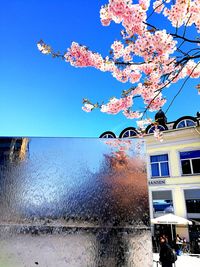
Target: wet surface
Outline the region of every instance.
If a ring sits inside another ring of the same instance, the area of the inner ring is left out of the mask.
[[[15,267],[34,266],[97,266],[101,267],[126,266],[152,266],[151,241],[149,223],[149,216],[147,182],[146,177],[144,146],[140,141],[129,140],[125,141],[115,139],[108,142],[100,139],[62,138],[0,138],[0,262],[0,266],[6,267],[12,265],[15,260]]]

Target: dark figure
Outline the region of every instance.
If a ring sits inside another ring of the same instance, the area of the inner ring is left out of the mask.
[[[159,258],[160,256],[159,261],[161,262],[162,266],[163,267],[172,267],[172,263],[175,262],[175,259],[173,259],[173,251],[169,244],[168,244],[166,239],[163,235],[160,239],[160,251]]]

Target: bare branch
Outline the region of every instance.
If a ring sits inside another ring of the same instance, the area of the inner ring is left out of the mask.
[[[170,35],[177,38],[182,39],[187,42],[200,44],[200,40],[192,40],[180,35],[176,34],[177,33],[174,34],[169,32]],[[144,24],[156,30],[157,31],[161,30],[158,28],[157,28],[151,24],[146,22],[143,22]]]
[[[177,93],[173,98],[170,104],[165,112],[165,114],[166,114],[172,105],[178,95],[180,94],[186,83],[191,76],[194,71],[200,63],[200,62],[198,63],[197,64],[192,70],[190,74],[185,80]]]

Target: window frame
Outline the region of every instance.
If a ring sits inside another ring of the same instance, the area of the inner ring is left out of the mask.
[[[99,137],[100,138],[107,139],[112,138],[110,139],[116,138],[116,136],[113,132],[109,131],[105,131],[107,132],[103,132]]]
[[[148,129],[147,134],[153,134],[155,130],[155,126],[153,125]],[[157,126],[160,131],[166,131],[167,130],[163,125],[159,125]],[[153,132],[149,132],[153,129],[151,128],[154,128]]]
[[[176,128],[178,129],[192,127],[196,126],[195,121],[194,121],[191,119],[186,118],[177,123]],[[194,123],[195,124],[191,126],[187,126],[187,121],[190,121]],[[182,127],[177,127],[183,122],[184,122],[184,126]]]
[[[194,159],[200,159],[200,156],[196,158],[189,158],[181,159],[181,153],[185,152],[189,152],[196,151],[197,149],[193,150],[189,150],[179,151],[180,166],[181,170],[181,175],[184,176],[196,175],[200,175],[200,172],[196,173],[196,171],[194,174],[194,171],[192,161]],[[184,161],[187,160],[191,163],[190,164],[191,173],[188,174],[184,174],[183,171],[182,165],[182,161]],[[198,149],[199,152],[200,150],[200,149]]]
[[[162,188],[162,187],[156,190],[155,189],[151,190],[150,189],[149,196],[151,202],[150,213],[152,213],[152,218],[154,218],[162,215],[161,214],[165,215],[164,214],[164,212],[159,211],[155,212],[154,210],[153,201],[154,201],[153,196],[153,192],[164,192],[169,191],[171,195],[171,204],[173,208],[173,210],[172,214],[176,214],[176,202],[174,200],[174,188],[172,187],[166,188]],[[165,214],[167,214],[166,212]]]
[[[185,212],[186,216],[193,214],[197,214],[199,215],[198,219],[199,217],[200,219],[200,212],[188,212],[187,204],[187,200],[200,200],[200,199],[197,195],[197,197],[193,197],[187,198],[185,193],[187,193],[184,191],[190,190],[188,191],[196,190],[200,190],[200,187],[196,187],[197,186],[193,187],[184,187],[183,190],[184,199],[185,207]]]
[[[150,155],[150,175],[151,179],[162,178],[170,177],[170,171],[169,158],[169,154],[167,153],[163,153],[165,154],[158,154]],[[155,162],[151,162],[151,157],[156,156],[161,156],[163,155],[167,155],[168,159],[169,160]],[[162,175],[161,170],[161,163],[168,163],[168,175]],[[152,164],[158,164],[158,166],[159,176],[153,176],[152,171]]]
[[[133,130],[128,130],[123,133],[121,138],[129,138],[137,135],[137,133]],[[128,137],[123,136],[128,132]],[[136,133],[133,135],[131,135],[131,131],[132,132]]]
[[[132,138],[137,136],[138,134],[137,130],[133,127],[128,127],[126,128],[120,133],[119,138]],[[124,134],[128,133],[128,136],[125,137],[124,135],[126,135]],[[131,135],[131,132],[135,133],[133,134],[135,135]]]

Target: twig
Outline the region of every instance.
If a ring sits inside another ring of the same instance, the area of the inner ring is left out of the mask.
[[[167,113],[169,109],[172,105],[176,98],[180,93],[184,87],[186,83],[190,77],[191,75],[199,64],[200,64],[200,62],[198,63],[197,64],[192,70],[190,74],[185,80],[177,93],[173,98],[170,104],[165,112],[165,115]]]

